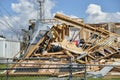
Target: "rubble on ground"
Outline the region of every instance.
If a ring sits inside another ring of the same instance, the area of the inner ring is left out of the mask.
[[[55,17],[55,19],[62,23],[61,24],[53,25],[53,26],[50,30],[45,33],[43,37],[39,40],[37,44],[28,46],[30,47],[23,57],[23,58],[27,58],[38,57],[36,58],[43,57],[49,57],[57,59],[60,59],[57,61],[51,61],[45,60],[47,61],[38,60],[32,61],[32,62],[28,60],[27,63],[39,63],[50,64],[48,63],[55,64],[65,64],[69,63],[69,60],[67,59],[71,58],[72,62],[72,63],[81,64],[85,64],[90,66],[87,66],[87,72],[92,76],[104,76],[108,74],[109,73],[113,74],[112,72],[116,73],[119,72],[120,67],[120,56],[119,52],[120,52],[118,44],[119,44],[118,38],[119,40],[120,36],[120,35],[116,34],[102,28],[93,27],[84,23],[63,15],[61,14],[56,14]],[[37,70],[39,71],[32,74],[42,74],[44,75],[46,74],[53,75],[53,74],[58,76],[59,77],[69,76],[68,75],[68,73],[60,74],[59,73],[60,70],[58,69],[46,70],[48,69],[44,69],[40,70]],[[20,65],[16,64],[11,67],[17,68],[18,67],[38,67],[43,68],[60,67],[57,65],[52,66],[42,65]],[[10,73],[8,74],[31,74],[26,72],[24,73],[18,72],[18,73],[12,70],[8,72]],[[81,70],[79,71],[73,72],[73,75],[77,75],[82,74],[85,72]],[[115,65],[113,66],[93,66],[91,65]],[[72,34],[71,29],[71,28],[75,28],[76,29]],[[18,63],[20,63],[24,62],[24,60],[19,60]],[[106,73],[102,72],[105,71],[106,71]]]

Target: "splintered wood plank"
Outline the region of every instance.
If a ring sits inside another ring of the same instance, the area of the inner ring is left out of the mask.
[[[66,28],[62,27],[62,34],[61,37],[63,41],[65,37],[65,29]]]
[[[106,56],[105,52],[103,50],[98,52],[104,56]]]
[[[60,37],[58,33],[59,33],[57,29],[55,28],[53,28],[52,34],[54,37],[52,38],[56,38],[56,41],[59,41]]]
[[[84,71],[81,71],[77,72],[72,72],[72,76],[73,75],[84,73]],[[58,75],[58,77],[64,77],[69,76],[69,73],[65,73],[67,74]]]
[[[26,53],[25,52],[24,58],[29,58],[32,54],[39,46],[44,40],[49,33],[53,30],[54,26],[49,30],[49,31],[45,33],[45,34],[38,42],[35,46]],[[19,63],[23,61],[24,60],[19,60],[15,63],[17,64],[13,64],[11,68],[13,68],[19,65],[17,63],[19,62]],[[11,70],[7,73],[11,74],[13,70]]]
[[[65,64],[65,62],[59,61],[56,62],[52,61],[44,61],[44,63],[43,61],[44,65],[41,65],[41,70],[40,68],[38,72],[41,74],[48,74],[46,73],[50,74],[54,74],[59,73],[60,68],[59,70],[60,67],[61,66],[56,64]],[[43,69],[42,70],[42,68],[43,68]],[[51,69],[52,68],[54,69]],[[56,69],[57,68],[59,69]]]
[[[82,28],[80,32],[80,39],[84,39],[84,28]]]
[[[52,55],[52,57],[55,57],[60,59],[61,58],[69,58],[68,55]]]
[[[45,33],[45,34],[38,42],[32,49],[28,51],[24,57],[25,58],[29,58],[32,54],[39,46],[45,39],[48,34],[51,33],[52,30],[54,30],[54,25],[49,31]]]
[[[106,30],[101,28],[99,29],[98,29],[89,25],[87,25],[76,20],[71,19],[71,18],[58,13],[55,15],[55,19],[56,19],[62,22],[73,26],[78,28],[83,27],[86,29],[90,30],[91,31],[95,31],[95,33],[99,33],[103,32],[102,36],[105,36],[110,34],[108,33],[112,33]]]
[[[62,51],[58,52],[54,52],[48,53],[44,53],[43,56],[54,55],[61,55],[65,53]]]
[[[37,57],[41,56],[41,53],[36,53],[38,54],[32,54],[32,56],[36,56]]]
[[[113,46],[110,46],[110,48],[111,48],[117,52],[118,50],[118,48]]]
[[[44,37],[40,39],[38,43],[31,49],[28,51],[24,57],[25,58],[29,58],[31,55],[39,46],[44,40],[46,36],[44,36]]]
[[[64,25],[66,26],[65,29],[65,35],[67,36],[71,35],[69,33],[70,29],[69,31],[69,26],[68,25]]]
[[[105,38],[101,41],[92,47],[89,48],[84,51],[89,52],[93,49],[105,42],[109,37],[108,35],[106,38]]]
[[[114,53],[112,54],[107,54],[109,55],[96,59],[99,60],[104,59],[109,57],[113,55],[114,54],[116,54]]]
[[[84,34],[85,38],[85,42],[86,41],[88,40],[90,36],[90,32],[86,30],[84,30],[85,36]]]
[[[18,72],[20,73],[16,72],[18,73],[9,73],[9,75],[10,75],[14,76],[12,75],[17,76],[22,76],[35,75],[40,75],[40,73],[38,72]]]
[[[89,54],[88,55],[89,57],[95,60],[96,58]]]
[[[82,60],[76,60],[81,64],[85,64],[86,62]]]
[[[65,51],[65,52],[68,56],[73,58],[74,60],[74,56],[68,51]]]
[[[86,55],[85,60],[85,62],[88,63],[88,57]]]
[[[83,48],[79,48],[74,44],[76,43],[70,42],[66,41],[68,40],[64,40],[62,41],[64,42],[60,43],[57,44],[61,44],[60,45],[63,49],[67,50],[76,54],[83,54],[85,52],[81,49]]]
[[[108,48],[104,48],[105,52],[110,53],[108,54],[112,54],[115,53]]]

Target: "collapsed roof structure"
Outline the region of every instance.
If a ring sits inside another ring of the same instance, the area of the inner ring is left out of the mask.
[[[71,18],[64,15],[60,14],[57,13],[54,18],[60,22],[62,23],[60,24],[53,25],[53,26],[50,30],[46,32],[42,38],[34,45],[29,45],[29,47],[28,49],[22,58],[24,59],[22,60],[18,60],[17,63],[13,65],[12,64],[12,68],[24,68],[37,67],[41,68],[44,67],[49,68],[54,66],[47,66],[47,67],[44,65],[37,65],[37,63],[43,63],[47,64],[52,63],[50,64],[55,64],[57,65],[53,67],[57,67],[58,65],[56,64],[66,64],[70,61],[67,60],[70,58],[72,59],[72,63],[81,64],[88,64],[86,65],[95,64],[101,64],[99,65],[106,64],[111,64],[111,65],[115,64],[119,64],[120,63],[115,61],[120,59],[116,58],[116,55],[119,56],[119,48],[118,46],[120,35],[116,34],[102,28],[96,27],[94,27],[79,21]],[[58,69],[53,71],[41,70],[38,69],[37,72],[30,73],[28,72],[20,72],[16,70],[9,70],[9,74],[12,75],[25,75],[32,74],[36,75],[41,74],[45,74],[56,75],[60,77],[67,76],[65,75],[60,75]],[[106,66],[102,68],[98,66],[89,67],[88,65],[87,69],[88,73],[94,75],[101,74],[103,77],[115,67],[106,67]],[[59,59],[58,61],[40,60],[25,61],[24,58],[39,58],[42,57],[49,57],[57,59]],[[23,62],[30,63],[34,63],[33,65],[25,64],[27,65],[17,64],[18,63],[25,63]],[[84,73],[84,71],[78,71],[80,72],[75,72],[75,74]],[[71,31],[73,28],[75,29],[73,33],[72,35]],[[106,70],[106,74],[102,72]],[[112,60],[112,58],[115,58],[115,60]],[[94,72],[89,72],[92,71]],[[36,62],[36,66],[35,64]]]

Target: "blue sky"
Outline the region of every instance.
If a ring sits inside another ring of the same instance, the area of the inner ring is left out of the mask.
[[[120,11],[120,3],[119,5],[120,1],[120,0],[54,0],[56,4],[52,11],[55,12],[59,11],[63,11],[65,13],[69,15],[77,15],[75,16],[86,18],[87,16],[86,12],[85,14],[87,8],[89,4],[96,4],[101,6],[102,10],[102,11],[110,13],[114,13]]]
[[[52,0],[55,4],[55,5],[52,9],[52,13],[54,13],[58,11],[61,11],[68,15],[73,15],[83,18],[87,19],[85,18],[87,17],[86,10],[89,4],[96,4],[101,6],[102,10],[102,11],[110,13],[120,12],[120,3],[119,5],[120,1],[120,0]],[[0,0],[0,5],[1,3],[3,7],[4,6],[9,12],[13,14],[14,13],[11,8],[11,4],[17,2],[19,2],[19,0]]]
[[[102,11],[110,13],[118,12],[119,11],[120,13],[120,3],[119,5],[120,1],[120,0],[52,0],[55,4],[55,5],[52,10],[52,13],[54,13],[58,11],[62,11],[66,14],[71,15],[77,15],[75,16],[86,18],[87,14],[85,13],[87,8],[89,4],[96,4],[101,6],[102,10]],[[20,1],[18,0],[0,0],[0,4],[1,4],[7,9],[13,13],[11,9],[11,4]]]
[[[45,7],[45,15],[47,18],[51,18],[57,12],[59,12],[63,14],[71,17],[75,17],[84,18],[84,21],[88,23],[94,23],[111,22],[120,22],[120,0],[46,0]],[[39,5],[35,2],[38,0],[0,0],[0,23],[2,22],[2,24],[0,24],[1,27],[0,28],[0,34],[6,34],[11,36],[11,31],[12,32],[9,26],[7,28],[4,24],[3,26],[4,22],[6,25],[6,20],[12,27],[13,30],[14,28],[14,31],[18,32],[23,28],[27,29],[29,24],[29,19],[33,19],[37,18],[37,7],[35,6]],[[14,34],[13,32],[12,36]],[[1,13],[2,11],[2,15]],[[9,32],[10,34],[8,34]]]

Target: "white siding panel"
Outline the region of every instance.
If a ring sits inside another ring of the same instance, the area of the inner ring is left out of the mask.
[[[0,56],[1,58],[5,57],[5,40],[0,40]]]
[[[6,40],[5,46],[6,44],[5,51],[6,58],[11,58],[20,51],[20,42],[7,41]]]

